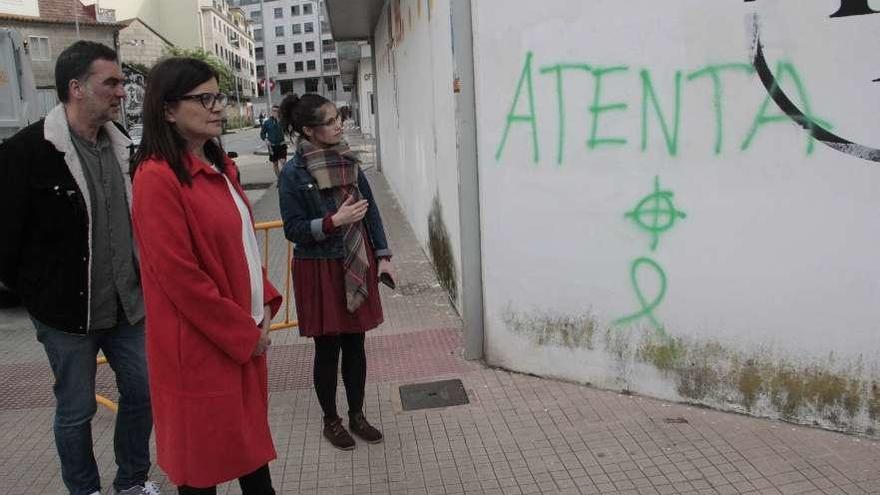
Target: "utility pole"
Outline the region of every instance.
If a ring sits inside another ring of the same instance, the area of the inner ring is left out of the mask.
[[[265,83],[264,87],[267,95],[267,118],[271,113],[272,103],[270,69],[271,65],[269,61],[269,55],[270,51],[267,42],[267,25],[264,4],[264,0],[260,0],[260,13],[262,40],[264,51],[264,79]]]
[[[79,0],[72,0],[74,9],[74,13],[76,30],[77,40],[81,39],[80,36],[79,15],[80,5]]]
[[[326,92],[327,90],[324,78],[323,49],[323,2],[317,2],[317,8],[318,12],[317,25],[318,41],[317,39],[319,60],[317,61],[319,69],[319,93],[326,98]]]

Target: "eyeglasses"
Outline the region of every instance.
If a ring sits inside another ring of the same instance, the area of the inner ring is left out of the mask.
[[[326,121],[316,125],[316,127],[327,126],[336,125],[341,123],[342,119],[341,115],[337,114],[336,116],[327,120]]]
[[[228,95],[221,93],[200,93],[202,94],[185,95],[170,99],[167,101],[177,101],[188,100],[199,101],[205,109],[210,110],[214,108],[215,104],[219,103],[221,107],[225,107],[228,100]]]

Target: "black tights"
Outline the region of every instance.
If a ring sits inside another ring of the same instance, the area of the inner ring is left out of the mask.
[[[276,495],[272,485],[270,473],[268,465],[265,465],[252,473],[245,475],[238,479],[241,490],[243,495]],[[196,488],[182,485],[178,487],[178,495],[216,495],[217,492],[216,487],[204,488]]]
[[[315,345],[315,357],[313,369],[314,386],[326,420],[338,418],[336,403],[337,374],[340,350],[342,354],[342,375],[349,407],[349,414],[357,413],[362,411],[366,378],[366,358],[364,345],[365,333],[354,333],[314,337]]]

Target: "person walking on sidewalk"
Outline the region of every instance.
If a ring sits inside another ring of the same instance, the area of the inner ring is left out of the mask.
[[[380,273],[394,280],[391,258],[380,213],[366,177],[360,169],[359,160],[343,140],[341,120],[334,104],[317,94],[304,94],[301,99],[292,94],[281,101],[281,127],[298,137],[295,155],[284,166],[279,182],[280,206],[286,238],[294,242],[293,283],[300,334],[314,339],[315,355],[313,371],[314,386],[324,415],[324,435],[334,447],[347,450],[354,448],[355,442],[343,426],[336,409],[337,373],[340,351],[342,356],[342,375],[348,402],[349,426],[352,433],[371,444],[382,441],[382,433],[368,423],[363,412],[366,376],[365,332],[383,323],[383,313],[378,287]]]
[[[63,482],[72,495],[100,494],[101,484],[93,449],[91,421],[97,409],[95,398],[96,356],[102,350],[115,374],[120,396],[114,435],[114,450],[118,467],[113,486],[117,494],[159,494],[157,486],[146,479],[150,468],[149,439],[153,428],[144,346],[144,306],[132,238],[129,212],[130,182],[127,174],[130,139],[115,122],[124,96],[124,77],[114,50],[96,42],[78,41],[60,53],[54,67],[59,103],[43,120],[31,125],[0,145],[0,261],[0,281],[19,295],[30,316],[53,372],[56,407],[53,427]]]
[[[268,379],[266,351],[270,343],[268,334],[272,316],[279,310],[282,298],[266,277],[262,267],[250,207],[239,181],[239,172],[218,143],[227,96],[219,92],[218,75],[207,63],[191,58],[169,58],[151,69],[145,93],[143,141],[133,163],[133,222],[140,253],[148,318],[147,345],[159,464],[181,494],[216,494],[216,484],[238,478],[243,495],[275,495],[267,463],[276,457],[268,422]]]
[[[280,169],[281,165],[287,158],[287,147],[284,134],[280,125],[278,116],[279,108],[276,104],[271,110],[271,114],[266,120],[262,122],[260,134],[260,139],[266,143],[269,151],[269,161],[272,162],[276,177],[280,176]]]

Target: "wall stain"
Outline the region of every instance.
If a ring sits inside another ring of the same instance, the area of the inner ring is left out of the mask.
[[[439,196],[435,195],[428,219],[429,251],[441,286],[445,289],[453,302],[457,301],[458,289],[454,258],[448,233],[442,217],[442,210]]]
[[[634,367],[637,363],[650,365],[671,381],[680,397],[686,402],[722,410],[733,411],[878,438],[880,430],[880,376],[875,365],[866,372],[862,357],[846,362],[831,355],[826,358],[789,357],[766,348],[745,351],[716,341],[673,336],[649,327],[603,327],[591,313],[560,314],[536,311],[518,312],[509,306],[502,314],[503,321],[512,333],[529,337],[535,345],[603,351],[613,359],[613,368],[609,370],[615,387],[625,392],[632,390]]]
[[[593,338],[597,327],[597,323],[592,315],[588,313],[573,315],[565,315],[535,312],[523,313],[517,312],[508,307],[502,315],[502,319],[510,330],[516,334],[529,337],[533,343],[539,346],[559,346],[571,349],[582,348],[593,350],[594,346]]]

